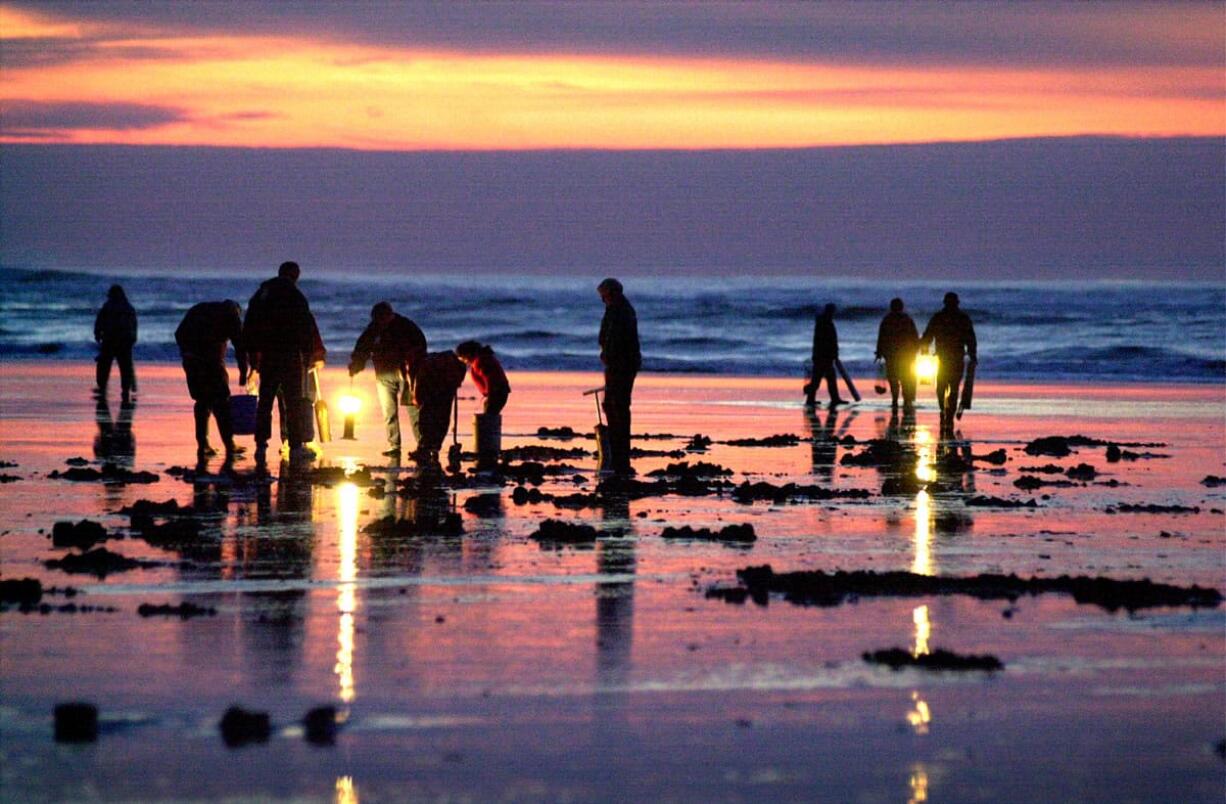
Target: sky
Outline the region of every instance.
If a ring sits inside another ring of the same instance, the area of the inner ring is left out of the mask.
[[[393,3],[211,2],[0,2],[0,203],[6,212],[51,211],[35,233],[9,219],[0,230],[0,262],[80,268],[80,242],[105,230],[140,231],[133,191],[154,170],[170,185],[158,194],[183,215],[184,262],[228,267],[313,244],[294,242],[295,220],[260,205],[291,164],[332,178],[331,189],[311,199],[310,213],[331,241],[355,228],[369,235],[340,254],[319,248],[344,269],[393,270],[397,267],[574,268],[596,250],[582,241],[568,254],[565,232],[600,230],[608,240],[599,266],[699,270],[906,270],[918,276],[957,270],[994,255],[967,200],[986,208],[1030,198],[1029,227],[1040,236],[1032,254],[996,260],[1036,274],[1079,261],[1095,272],[1180,277],[1222,274],[1222,144],[1226,126],[1226,7],[1221,3]],[[419,204],[421,194],[439,193],[452,216],[437,234],[406,232],[395,216],[370,216],[362,189],[372,181],[371,164],[403,172],[407,186],[380,196],[386,203]],[[264,220],[262,226],[237,223],[201,235],[187,221],[202,216],[192,195],[252,157],[267,187],[249,180],[232,187],[232,205]],[[554,235],[529,232],[519,253],[508,256],[504,241],[508,203],[556,209],[558,185],[567,185],[573,213]],[[794,210],[813,210],[813,189],[848,186],[854,207],[883,214],[846,216],[839,244],[821,224],[807,232]],[[51,177],[69,170],[112,176],[112,185],[91,184],[94,200],[111,205],[94,221],[88,209],[57,216]],[[1153,210],[1149,240],[1167,239],[1165,265],[1154,243],[1128,260],[1105,198]],[[685,210],[710,220],[647,220],[642,209],[677,207],[679,188],[654,182],[654,197],[629,180],[646,162],[707,195]],[[156,264],[166,252],[117,235],[112,243],[93,241],[109,267]],[[1127,176],[1103,154],[1125,142],[1143,146],[1152,163],[1124,160],[1139,172]],[[788,218],[786,238],[751,231],[745,213]],[[514,188],[497,180],[535,163],[523,153],[554,153],[553,171],[532,168]],[[1008,165],[972,167],[992,140],[1033,144],[993,152]],[[898,220],[908,209],[917,219],[882,246],[879,219]],[[1042,171],[1075,152],[1095,154],[1066,177]],[[436,170],[455,152],[490,155],[449,175]],[[742,172],[755,153],[766,160],[760,186]],[[1069,232],[1067,215],[1089,216],[1085,233]],[[945,255],[920,230],[944,229]],[[842,181],[874,154],[863,182]],[[1154,186],[1152,169],[1165,162],[1172,170]],[[608,215],[619,203],[638,203],[638,211]],[[696,228],[708,232],[702,248],[692,242]],[[581,157],[600,153],[599,171]],[[1072,214],[1078,198],[1095,202]]]

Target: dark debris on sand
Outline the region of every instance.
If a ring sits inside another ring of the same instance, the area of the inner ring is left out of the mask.
[[[54,737],[56,742],[71,743],[83,743],[96,741],[98,733],[98,708],[89,702],[69,702],[54,705]]]
[[[581,435],[568,426],[552,428],[542,426],[537,429],[537,438],[547,439],[570,440],[581,437],[592,437],[585,434]]]
[[[236,706],[227,709],[218,725],[224,742],[229,747],[234,748],[257,742],[262,743],[269,741],[271,730],[269,713],[249,711]]]
[[[941,648],[917,656],[902,648],[894,648],[862,653],[862,658],[865,662],[884,665],[895,671],[908,667],[938,671],[980,671],[993,672],[1005,669],[1003,663],[996,657],[990,654],[978,655],[963,655]]]
[[[122,468],[112,463],[105,463],[100,470],[91,468],[74,467],[61,472],[55,469],[47,476],[51,478],[80,482],[101,482],[111,484],[146,484],[155,483],[160,479],[157,474],[145,471],[133,471]]]
[[[0,580],[0,604],[36,605],[42,599],[43,589],[41,582],[36,579],[26,578],[16,579]]]
[[[746,438],[734,439],[718,442],[727,446],[742,447],[787,447],[799,445],[802,439],[794,434],[777,434],[771,436],[759,438]]]
[[[714,530],[707,528],[694,528],[690,526],[675,527],[666,526],[659,536],[664,539],[674,539],[708,541],[741,544],[750,544],[757,540],[756,533],[751,523],[730,524],[718,530]]]
[[[801,485],[790,483],[778,486],[762,481],[751,483],[747,481],[732,490],[732,499],[738,503],[751,504],[756,501],[767,501],[775,503],[788,503],[822,501],[837,499],[868,499],[872,492],[864,489],[832,489],[814,485]]]
[[[1158,514],[1198,514],[1202,510],[1197,506],[1146,504],[1135,504],[1121,503],[1105,509],[1107,513],[1135,513]]]
[[[1106,447],[1108,451],[1108,460],[1112,462],[1113,446],[1117,452],[1121,447],[1164,447],[1164,443],[1124,442],[1117,442],[1107,441],[1082,435],[1071,436],[1048,436],[1035,439],[1028,443],[1023,449],[1025,453],[1033,456],[1046,455],[1054,457],[1065,457],[1073,453],[1075,448],[1091,448]]]
[[[648,472],[648,477],[687,477],[703,479],[708,478],[728,477],[732,475],[733,471],[721,465],[700,461],[693,464],[684,461],[679,463],[670,463],[666,467]]]
[[[977,495],[966,498],[963,503],[967,506],[976,507],[1021,508],[1037,508],[1038,504],[1034,499],[1024,500],[1017,500],[985,495]]]
[[[106,575],[128,571],[132,569],[163,566],[160,562],[131,559],[117,553],[112,552],[103,547],[99,547],[80,554],[69,554],[60,559],[51,559],[43,562],[48,569],[58,569],[67,573],[91,574],[103,579]]]
[[[1025,491],[1031,491],[1043,488],[1065,488],[1080,487],[1082,484],[1066,479],[1045,480],[1031,475],[1025,475],[1015,480],[1013,484],[1016,488]]]
[[[1210,488],[1216,488],[1226,486],[1226,477],[1212,475],[1208,475],[1200,481],[1200,484]]]
[[[334,744],[340,724],[336,707],[332,706],[321,706],[310,709],[303,718],[304,737],[308,743],[320,746],[328,746]]]
[[[580,523],[574,523],[551,519],[546,519],[540,523],[538,530],[529,536],[543,547],[559,547],[567,545],[594,545],[598,532],[593,526]]]
[[[109,534],[101,524],[84,518],[76,524],[70,521],[59,521],[54,524],[51,536],[53,546],[57,548],[75,548],[88,549],[99,543],[119,536]]]
[[[739,604],[750,598],[759,605],[767,605],[771,595],[776,594],[795,605],[829,607],[870,597],[907,597],[964,595],[983,600],[1016,600],[1023,596],[1050,594],[1070,594],[1077,603],[1098,606],[1109,611],[1123,609],[1130,612],[1145,608],[1186,606],[1193,608],[1215,608],[1221,604],[1222,596],[1217,590],[1197,586],[1183,587],[1142,580],[1116,580],[1098,577],[1019,578],[1015,575],[983,574],[966,577],[927,576],[908,572],[838,571],[831,573],[816,570],[776,574],[770,565],[748,567],[737,571],[740,587],[709,587],[705,596]]]
[[[572,459],[591,457],[594,453],[582,447],[566,448],[537,445],[525,445],[501,449],[501,456],[502,462],[521,461],[548,461]]]
[[[138,615],[144,618],[159,616],[174,617],[184,620],[203,616],[212,617],[218,613],[214,607],[203,607],[186,601],[177,605],[164,604],[160,605],[141,603],[137,610]]]
[[[370,522],[361,531],[377,538],[405,538],[429,536],[461,536],[464,532],[462,518],[457,512],[445,511],[435,520],[398,519],[392,515]]]
[[[22,478],[19,476],[14,475],[0,474],[0,484],[5,484],[20,481]]]

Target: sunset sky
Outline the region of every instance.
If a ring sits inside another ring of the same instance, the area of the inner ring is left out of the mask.
[[[392,152],[587,149],[602,151],[814,148],[1106,135],[1121,138],[1222,138],[1226,131],[1226,11],[1221,3],[819,4],[763,3],[286,3],[210,2],[0,2],[0,143],[44,146],[103,145],[352,150]],[[5,205],[40,200],[11,185],[1,191]],[[29,249],[14,251],[7,235],[0,258],[38,261]]]

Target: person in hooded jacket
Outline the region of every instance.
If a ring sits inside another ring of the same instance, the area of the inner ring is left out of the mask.
[[[137,316],[122,287],[116,283],[109,288],[106,301],[97,314],[94,326],[94,337],[99,346],[96,370],[96,392],[103,395],[107,388],[112,362],[118,362],[123,400],[128,400],[137,389],[132,354],[133,347],[137,340],[138,330]]]
[[[959,388],[964,372],[967,357],[972,364],[977,364],[977,341],[973,325],[968,315],[959,308],[960,301],[956,292],[945,293],[943,309],[932,316],[921,337],[921,349],[926,350],[934,343],[938,362],[936,382],[936,395],[941,414],[941,431],[944,436],[952,433],[954,418],[959,401]]]
[[[511,388],[503,367],[490,346],[481,344],[476,341],[464,341],[455,348],[456,355],[467,365],[475,385],[484,398],[483,413],[499,415],[506,405]]]
[[[897,409],[901,390],[905,410],[913,409],[916,396],[917,380],[913,367],[919,344],[919,335],[914,321],[904,310],[904,304],[901,298],[893,298],[890,303],[890,310],[882,320],[880,324],[875,354],[876,359],[884,361],[886,377],[889,385],[893,409]]]
[[[430,353],[420,360],[416,378],[413,384],[414,400],[419,409],[421,437],[416,455],[419,463],[437,463],[439,454],[451,422],[452,404],[466,374],[466,366],[453,351]]]
[[[225,360],[228,342],[233,343],[236,361],[239,368],[239,384],[246,385],[248,366],[243,344],[241,309],[236,301],[227,300],[219,302],[203,302],[191,307],[174,333],[179,348],[190,396],[194,401],[195,434],[198,459],[215,453],[208,443],[208,427],[210,414],[215,418],[228,461],[242,451],[234,444],[230,407],[230,392]]]
[[[260,375],[256,430],[257,460],[262,460],[271,434],[271,418],[273,405],[280,403],[283,439],[288,442],[292,457],[311,458],[304,445],[314,437],[313,424],[309,413],[308,370],[323,366],[325,350],[307,300],[296,285],[301,272],[297,263],[290,261],[279,266],[278,276],[264,282],[250,300],[243,328],[246,352],[252,369]]]
[[[390,456],[400,455],[402,441],[398,410],[400,404],[405,403],[416,443],[421,441],[419,411],[411,396],[411,378],[416,374],[418,362],[427,354],[427,340],[421,329],[410,319],[396,313],[389,302],[381,301],[371,309],[371,322],[359,337],[351,356],[348,370],[351,378],[361,372],[369,361],[373,362],[379,402],[384,419],[388,447],[383,454]]]

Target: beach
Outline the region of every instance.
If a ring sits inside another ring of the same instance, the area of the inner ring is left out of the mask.
[[[1224,780],[1226,620],[1220,604],[1106,605],[1054,591],[1005,598],[968,594],[901,594],[895,587],[822,604],[723,594],[742,585],[737,570],[769,564],[775,572],[855,570],[942,578],[1014,573],[1025,580],[1080,576],[1226,591],[1226,426],[1222,385],[981,380],[954,443],[942,443],[930,385],[913,420],[892,413],[870,377],[858,377],[863,403],[806,414],[797,378],[642,374],[634,390],[637,487],[601,492],[592,454],[544,458],[524,483],[471,476],[434,483],[418,477],[412,462],[388,465],[369,372],[352,383],[364,403],[353,440],[322,444],[321,472],[270,461],[270,478],[256,476],[249,456],[224,475],[219,456],[198,472],[183,371],[171,362],[138,365],[140,392],[132,408],[90,398],[93,364],[79,360],[0,363],[0,455],[12,480],[0,488],[0,571],[4,580],[37,579],[44,590],[37,604],[0,613],[0,785],[7,800],[243,798],[346,801],[427,798],[486,800],[1219,800]],[[502,445],[591,451],[598,374],[513,370]],[[54,524],[98,521],[110,538],[98,545],[139,564],[103,576],[46,566],[85,549],[52,546]],[[893,648],[917,659],[940,650],[999,659],[1001,670],[945,671],[871,664],[862,654]],[[53,707],[74,700],[97,706],[97,739],[74,745],[53,740]],[[142,530],[121,510],[142,500],[191,506],[192,536],[149,537],[176,516],[156,518]],[[270,714],[268,738],[228,746],[217,725],[229,706]],[[153,482],[91,482],[52,477],[73,458],[154,474]],[[662,537],[665,527],[720,528],[752,524],[753,541]],[[568,543],[532,538],[547,518],[594,526],[595,537]],[[650,472],[700,460],[726,470],[686,487]],[[902,478],[893,465],[862,459],[873,443],[893,444],[915,458]],[[336,397],[351,386],[341,368],[328,368],[323,381],[335,436],[341,433]],[[308,710],[334,706],[336,734],[321,740],[301,723]],[[473,386],[461,388],[460,442],[472,450]],[[1085,436],[1059,455],[1059,444],[1026,448],[1043,436]],[[575,439],[540,438],[540,426],[573,428]],[[783,435],[779,446],[721,444]],[[714,442],[704,451],[685,451],[699,433]],[[140,605],[199,607],[139,614]]]

